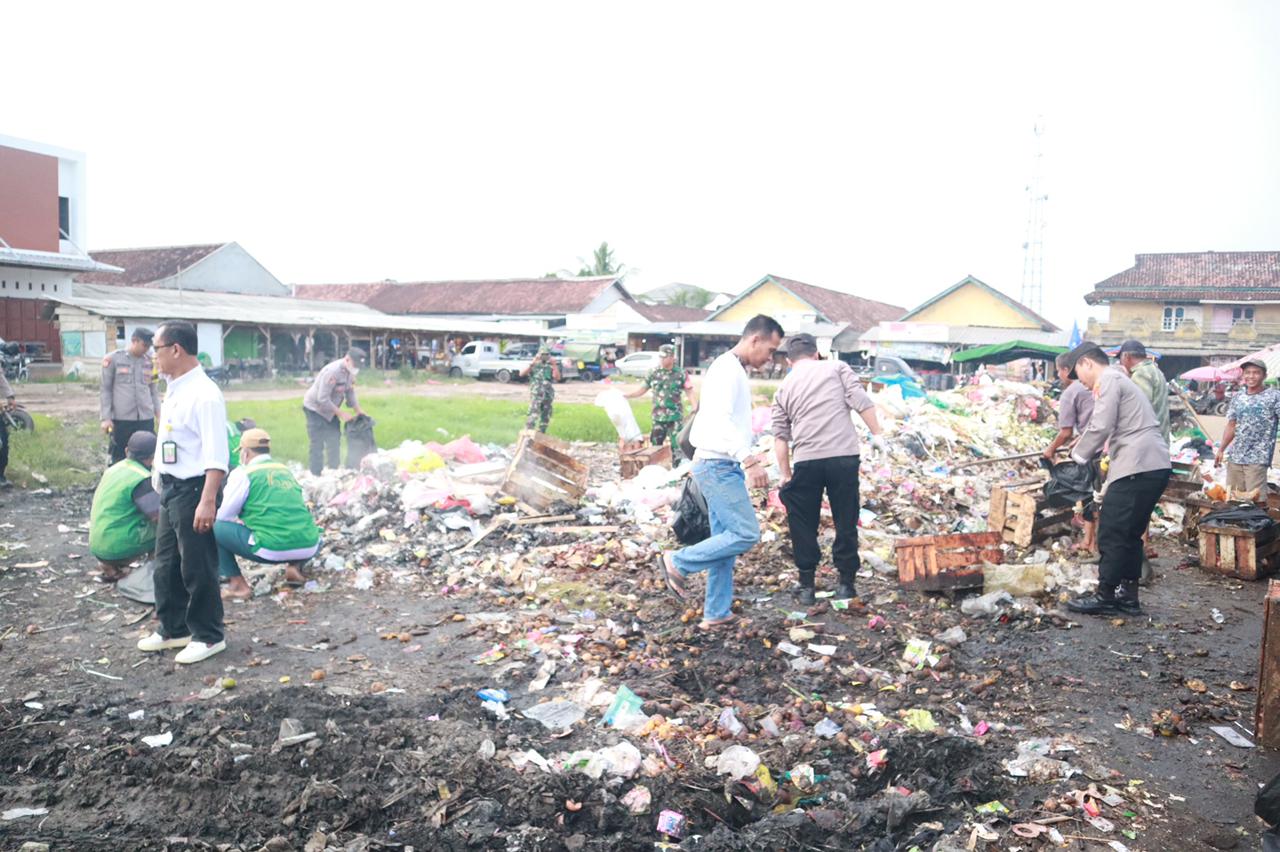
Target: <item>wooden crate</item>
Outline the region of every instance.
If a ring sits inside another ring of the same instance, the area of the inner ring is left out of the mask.
[[[1231,527],[1201,528],[1199,530],[1199,555],[1201,568],[1207,572],[1232,576],[1244,580],[1257,580],[1268,576],[1280,568],[1280,540],[1275,529],[1257,532]]]
[[[898,540],[894,547],[900,585],[906,588],[927,591],[961,588],[981,587],[983,583],[983,563],[1003,563],[1002,538],[1001,532],[983,532],[919,537]]]
[[[525,431],[521,435],[513,460],[499,489],[501,493],[511,496],[540,511],[546,511],[559,502],[573,505],[579,503],[586,489],[588,478],[588,468],[569,455],[570,448],[568,443],[541,433]]]
[[[1042,493],[1044,479],[1037,479],[992,487],[988,518],[988,529],[1003,533],[1003,541],[1025,548],[1047,537],[1053,529],[1069,523],[1074,513],[1073,509],[1048,509]]]
[[[642,468],[649,465],[658,465],[670,469],[672,460],[671,448],[669,444],[664,444],[658,447],[647,446],[647,438],[637,446],[623,448],[620,452],[620,471],[622,479],[630,479],[637,475]]]

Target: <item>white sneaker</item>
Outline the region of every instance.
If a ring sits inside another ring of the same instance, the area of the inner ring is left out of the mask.
[[[175,656],[175,662],[182,664],[189,664],[202,661],[227,649],[225,641],[220,641],[212,645],[197,641],[193,641]]]
[[[139,641],[136,646],[138,650],[146,652],[156,652],[171,649],[186,647],[191,641],[190,636],[169,639],[164,637],[158,632],[154,632]]]

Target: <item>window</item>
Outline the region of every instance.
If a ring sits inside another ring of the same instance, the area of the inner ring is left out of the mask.
[[[1167,305],[1163,310],[1162,331],[1174,331],[1181,327],[1186,319],[1185,308],[1181,306]]]
[[[461,353],[463,355],[468,355],[472,354],[475,350],[475,344],[471,343],[464,347]]]
[[[1232,309],[1232,325],[1243,324],[1247,324],[1252,325],[1254,321],[1254,308],[1250,307],[1236,307]]]
[[[59,235],[60,239],[70,239],[70,198],[59,196]]]

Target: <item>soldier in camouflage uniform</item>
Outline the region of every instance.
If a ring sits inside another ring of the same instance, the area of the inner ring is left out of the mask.
[[[525,425],[525,430],[532,430],[536,423],[538,432],[545,433],[552,415],[555,392],[553,383],[560,380],[560,372],[547,347],[543,346],[530,364],[520,372],[520,376],[529,378],[531,396],[530,406]]]
[[[683,426],[684,412],[682,396],[687,391],[692,405],[696,408],[696,395],[690,378],[683,368],[676,366],[675,346],[668,344],[659,347],[660,359],[659,366],[651,371],[642,386],[624,395],[629,398],[636,398],[651,390],[653,395],[651,445],[656,447],[665,442],[670,442],[673,464],[678,464],[682,457],[677,438]]]

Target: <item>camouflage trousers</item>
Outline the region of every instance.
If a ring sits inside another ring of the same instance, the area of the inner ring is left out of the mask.
[[[539,394],[531,397],[530,405],[527,416],[525,426],[525,430],[531,430],[535,428],[539,432],[545,433],[552,415],[554,398],[552,394]]]
[[[670,444],[672,456],[672,463],[673,467],[679,464],[683,458],[678,439],[683,423],[682,418],[677,420],[661,422],[655,420],[652,424],[650,439],[651,446],[657,447],[665,442]]]

